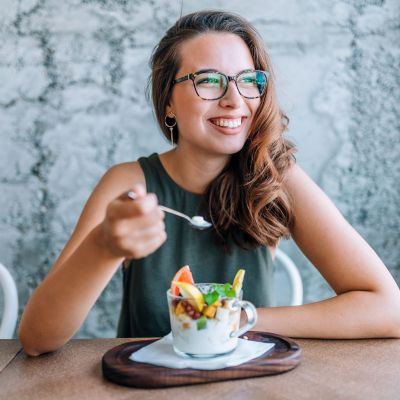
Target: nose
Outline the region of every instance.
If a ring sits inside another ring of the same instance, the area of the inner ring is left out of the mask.
[[[243,99],[239,92],[235,83],[235,81],[231,80],[230,80],[228,84],[227,92],[225,94],[220,100],[220,105],[224,107],[238,108],[242,105]]]

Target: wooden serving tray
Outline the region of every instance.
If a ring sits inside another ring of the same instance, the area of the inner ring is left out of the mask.
[[[270,333],[255,331],[248,331],[245,336],[250,340],[266,342],[275,344],[274,348],[264,355],[240,365],[217,370],[200,370],[188,368],[182,369],[177,369],[158,366],[134,361],[128,358],[132,353],[158,339],[147,339],[139,341],[125,343],[111,349],[104,354],[102,360],[103,375],[112,382],[122,385],[143,388],[156,388],[188,385],[263,376],[279,374],[295,368],[300,363],[301,350],[298,344],[291,339]]]

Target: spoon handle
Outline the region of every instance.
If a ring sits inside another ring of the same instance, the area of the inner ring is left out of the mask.
[[[160,204],[159,208],[164,211],[175,215],[185,219],[191,222],[191,218],[184,214],[177,211],[161,205]]]
[[[166,207],[162,205],[159,205],[159,208],[165,212],[167,212],[175,215],[185,219],[192,223],[192,221],[190,217],[184,214],[170,208]],[[130,199],[134,200],[136,199],[136,195],[134,192],[130,191],[127,194]]]

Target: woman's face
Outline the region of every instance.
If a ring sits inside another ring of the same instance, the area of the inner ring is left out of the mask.
[[[179,134],[179,146],[218,155],[229,155],[240,151],[246,141],[253,118],[260,103],[260,98],[248,99],[241,96],[238,91],[234,81],[230,81],[225,96],[217,100],[204,100],[196,94],[191,79],[174,85],[171,99],[166,111],[174,113],[176,117]],[[184,42],[180,48],[181,66],[174,79],[205,69],[214,69],[229,76],[234,76],[239,72],[248,69],[254,69],[253,59],[247,46],[241,38],[234,34],[226,33],[212,32],[195,37]],[[221,126],[230,123],[236,127]]]

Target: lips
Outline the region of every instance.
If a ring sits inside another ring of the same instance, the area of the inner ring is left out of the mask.
[[[216,117],[218,118],[213,118],[209,119],[210,122],[215,125],[221,127],[230,129],[234,129],[240,127],[245,117]]]

